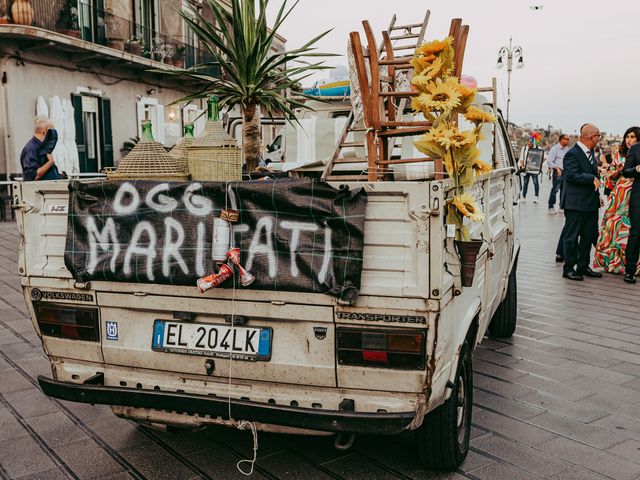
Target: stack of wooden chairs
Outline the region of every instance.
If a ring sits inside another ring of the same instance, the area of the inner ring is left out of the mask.
[[[431,123],[423,120],[403,120],[410,107],[410,98],[418,94],[406,80],[411,78],[413,69],[410,63],[414,51],[410,55],[396,56],[392,42],[391,29],[382,33],[382,46],[379,50],[369,22],[365,20],[362,24],[365,32],[366,44],[365,50],[359,32],[350,32],[351,47],[353,51],[362,103],[367,166],[366,175],[359,175],[357,180],[376,181],[393,179],[392,165],[434,161],[435,178],[443,178],[443,168],[441,159],[432,159],[424,157],[414,158],[392,158],[396,140],[400,138],[421,135],[429,130]],[[469,29],[469,25],[463,25],[461,19],[452,19],[449,34],[453,39],[453,45],[455,52],[455,64],[454,75],[460,78]],[[338,156],[337,152],[324,170],[323,178],[327,180],[340,180],[341,176],[333,168]],[[356,180],[355,178],[341,177],[346,180]]]

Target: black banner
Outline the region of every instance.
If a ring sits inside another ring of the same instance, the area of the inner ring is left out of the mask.
[[[314,180],[280,179],[271,181],[183,183],[146,181],[117,182],[113,181],[70,181],[69,215],[65,254],[65,264],[76,280],[84,282],[92,280],[190,285],[196,288],[196,279],[215,272],[212,254],[219,256],[225,249],[214,229],[230,228],[231,247],[240,247],[240,263],[257,279],[249,287],[241,287],[238,274],[216,288],[232,288],[234,280],[239,288],[328,293],[350,303],[355,301],[359,290],[362,265],[364,218],[367,197],[364,191],[337,190],[325,183]],[[222,210],[239,211],[239,221],[231,224],[218,221]]]

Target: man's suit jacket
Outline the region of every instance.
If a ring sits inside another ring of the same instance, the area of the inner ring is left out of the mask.
[[[640,142],[631,146],[627,154],[622,172],[621,172],[624,177],[634,179],[630,194],[629,205],[635,207],[640,207],[640,173],[636,172],[636,168],[640,163]]]
[[[564,186],[561,198],[561,208],[568,210],[591,212],[597,211],[600,205],[599,192],[595,189],[594,180],[598,174],[597,167],[592,164],[582,149],[576,144],[565,154],[563,162],[563,168]]]

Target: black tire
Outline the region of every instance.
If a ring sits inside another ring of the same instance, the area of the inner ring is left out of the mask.
[[[427,415],[422,425],[415,432],[415,441],[419,458],[426,467],[433,470],[450,472],[456,470],[466,457],[468,452],[470,435],[473,398],[473,377],[470,345],[465,341],[462,347],[456,372],[456,379],[449,398],[446,402]]]
[[[517,317],[517,288],[516,269],[515,265],[509,276],[506,295],[504,299],[498,307],[490,323],[488,328],[490,336],[497,338],[508,338],[512,336],[516,329]]]

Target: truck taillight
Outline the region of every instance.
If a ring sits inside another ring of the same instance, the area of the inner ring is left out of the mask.
[[[338,361],[339,365],[372,366],[402,369],[423,369],[425,362],[425,332],[419,331],[390,331],[337,328],[337,345]]]
[[[89,307],[80,307],[67,305],[45,304],[38,302],[33,303],[37,321],[40,329],[43,335],[64,338],[91,341],[99,341],[99,332],[98,309]]]

